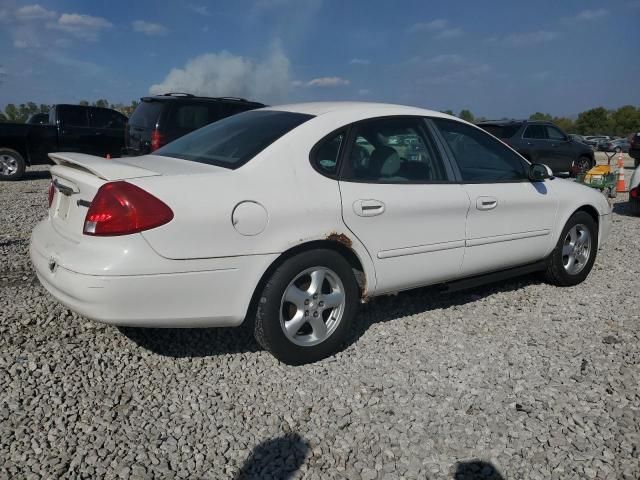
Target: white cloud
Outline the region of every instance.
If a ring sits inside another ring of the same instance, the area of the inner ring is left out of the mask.
[[[19,39],[15,39],[13,43],[14,47],[17,48],[22,49],[30,47],[27,41]]]
[[[502,39],[494,37],[488,40],[490,43],[497,42],[503,42],[512,47],[523,47],[530,46],[542,43],[546,43],[555,40],[558,36],[558,32],[546,31],[537,31],[535,32],[531,32],[515,33],[508,35]]]
[[[63,13],[56,22],[47,24],[49,28],[60,30],[80,38],[87,40],[95,41],[103,31],[113,28],[113,24],[104,18],[74,13],[71,14]]]
[[[409,26],[408,33],[428,32],[432,34],[434,39],[449,39],[461,36],[465,32],[460,28],[451,26],[449,21],[444,19],[436,19],[429,22],[419,22]]]
[[[369,89],[359,89],[357,93],[361,96],[366,96],[370,94],[371,92],[371,90]]]
[[[598,9],[589,9],[582,11],[576,15],[575,19],[581,21],[589,21],[599,19],[609,14],[608,10],[604,8],[600,8]]]
[[[173,68],[162,82],[151,86],[148,91],[152,94],[158,94],[174,91],[182,91],[198,95],[213,96],[234,96],[255,98],[261,101],[279,101],[286,97],[291,84],[289,76],[290,64],[289,60],[276,43],[264,60],[259,63],[245,57],[234,55],[226,51],[204,54],[189,60],[183,68]]]
[[[7,18],[8,18],[9,14],[7,10],[5,9],[0,9],[0,21],[2,21]]]
[[[442,30],[447,28],[449,24],[448,20],[442,19],[436,19],[429,22],[419,22],[414,24],[409,27],[409,32],[417,32],[424,31],[433,32]]]
[[[471,59],[458,54],[442,54],[430,58],[414,57],[407,64],[412,68],[409,77],[418,78],[417,83],[422,84],[445,84],[452,83],[467,84],[477,82],[495,75],[491,66],[485,63],[478,63]]]
[[[143,34],[151,36],[162,36],[168,34],[168,29],[164,26],[160,24],[148,22],[143,20],[137,20],[132,23],[132,27],[135,32],[143,33]]]
[[[210,16],[211,14],[208,9],[209,8],[205,5],[188,4],[187,8],[195,13],[196,13],[203,16]]]
[[[27,21],[32,20],[43,20],[52,19],[56,17],[57,15],[55,11],[51,11],[44,8],[38,4],[24,6],[16,10],[15,17],[19,20],[23,20]]]
[[[323,77],[315,78],[307,82],[306,82],[305,86],[310,87],[333,87],[348,86],[350,83],[350,81],[341,77],[335,76],[330,77]]]
[[[352,58],[349,63],[352,65],[364,65],[362,66],[368,65],[371,63],[370,60],[366,59],[358,58]]]

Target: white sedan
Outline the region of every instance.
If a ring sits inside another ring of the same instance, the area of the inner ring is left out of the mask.
[[[29,252],[41,283],[64,305],[89,318],[117,325],[148,327],[190,327],[237,326],[246,321],[254,322],[257,341],[283,362],[297,364],[321,359],[339,349],[357,311],[358,303],[374,296],[440,283],[463,286],[536,270],[545,271],[547,280],[557,285],[573,285],[585,280],[611,227],[611,208],[602,194],[587,187],[554,177],[545,165],[532,165],[510,148],[478,127],[447,115],[414,107],[359,103],[312,103],[265,108],[232,116],[191,133],[146,156],[113,160],[75,153],[52,154],[49,216],[34,229]]]

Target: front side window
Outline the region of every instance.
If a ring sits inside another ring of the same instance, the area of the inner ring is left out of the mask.
[[[313,117],[305,114],[281,111],[258,110],[245,112],[226,118],[183,136],[155,151],[153,155],[158,155],[176,158],[234,169],[240,167],[281,137]]]
[[[87,109],[82,106],[65,106],[59,108],[61,109],[59,112],[60,118],[63,124],[67,126],[84,127],[88,127]]]
[[[558,140],[562,141],[566,140],[566,136],[557,128],[551,126],[547,126],[546,128],[548,137],[551,140]]]
[[[442,159],[437,152],[424,127],[424,121],[420,118],[383,118],[358,123],[355,127],[354,139],[340,179],[376,183],[423,183],[446,182],[448,178]]]
[[[525,160],[516,153],[500,142],[480,129],[455,121],[438,118],[432,119],[442,134],[453,155],[460,170],[463,181],[471,183],[485,183],[523,181],[528,179],[528,168]]]
[[[525,130],[524,135],[523,133],[523,138],[528,139],[547,139],[546,130],[543,125],[529,125]]]
[[[95,128],[116,129],[120,129],[124,128],[126,122],[126,118],[118,112],[106,109],[93,109],[90,113],[90,126]]]

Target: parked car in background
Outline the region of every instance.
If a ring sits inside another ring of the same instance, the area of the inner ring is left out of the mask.
[[[52,107],[48,115],[47,124],[33,123],[22,124],[12,123],[0,123],[0,180],[17,180],[22,177],[27,166],[50,163],[48,155],[51,152],[79,152],[101,156],[109,155],[116,156],[120,154],[124,145],[124,134],[127,117],[114,110],[99,107],[59,104]]]
[[[635,215],[640,215],[640,168],[636,168],[630,180],[629,187],[629,203],[631,212]]]
[[[143,97],[130,118],[125,137],[125,154],[133,156],[147,154],[178,138],[213,122],[244,111],[264,107],[264,104],[233,97],[200,97],[185,93],[168,93],[151,97]]]
[[[628,153],[634,160],[636,170],[640,165],[640,132],[635,132],[630,135],[629,140],[629,149]]]
[[[31,115],[30,115],[26,122],[24,123],[31,124],[38,124],[42,125],[45,124],[49,124],[49,113],[39,113]]]
[[[590,273],[599,247],[606,241],[611,225],[611,208],[602,193],[568,180],[554,178],[548,166],[528,163],[521,155],[480,128],[449,115],[413,107],[348,102],[299,104],[248,111],[219,121],[184,136],[146,156],[108,160],[81,154],[54,154],[49,214],[33,231],[29,252],[40,281],[63,305],[89,318],[117,325],[177,327],[236,326],[249,320],[259,343],[283,362],[301,365],[334,354],[349,333],[360,302],[370,297],[443,282],[457,288],[540,270],[550,283],[561,286],[580,284]]]
[[[622,152],[627,153],[630,147],[630,143],[628,139],[622,138],[599,143],[597,147],[598,151],[619,153]]]
[[[585,172],[595,165],[595,157],[592,149],[583,143],[572,139],[559,128],[550,122],[538,121],[499,120],[479,122],[477,125],[508,144],[528,160],[534,163],[542,163],[548,165],[555,173],[568,172],[575,174]]]
[[[603,135],[598,135],[594,136],[585,136],[583,142],[592,147],[595,149],[600,142],[607,141],[611,140],[611,137]]]
[[[586,144],[583,136],[576,134],[568,134],[568,135],[572,140],[580,142]]]

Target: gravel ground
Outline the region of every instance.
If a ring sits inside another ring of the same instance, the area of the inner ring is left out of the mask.
[[[433,289],[422,289],[374,300],[363,307],[347,347],[335,357],[305,367],[284,367],[257,346],[247,329],[193,330],[149,330],[119,329],[91,322],[57,305],[36,280],[27,256],[29,231],[45,215],[47,171],[38,169],[24,181],[0,185],[0,478],[307,478],[311,479],[440,478],[577,478],[640,479],[639,315],[640,295],[640,219],[627,215],[625,194],[615,206],[613,236],[585,284],[571,288],[554,288],[529,277],[450,295],[440,295]]]

